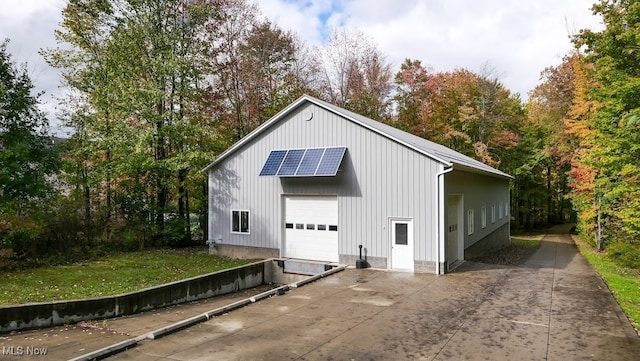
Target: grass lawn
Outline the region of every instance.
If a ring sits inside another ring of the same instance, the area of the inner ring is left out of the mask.
[[[71,265],[45,267],[12,272],[5,272],[0,279],[0,305],[18,304],[106,296],[128,292],[200,275],[249,263],[249,260],[227,259],[208,255],[203,248],[192,249],[164,249],[125,253],[109,256],[101,260],[84,262]]]
[[[595,251],[594,247],[578,236],[572,236],[580,251],[596,270],[603,278],[612,292],[625,313],[631,320],[636,330],[640,330],[640,270],[620,266],[611,260],[606,258],[604,254],[598,253]]]

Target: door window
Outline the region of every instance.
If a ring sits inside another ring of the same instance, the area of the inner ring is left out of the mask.
[[[408,245],[408,224],[406,223],[395,223],[395,244],[398,245]]]

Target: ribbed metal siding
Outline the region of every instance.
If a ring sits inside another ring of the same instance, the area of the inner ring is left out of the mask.
[[[221,243],[274,248],[279,248],[282,232],[282,195],[303,194],[338,194],[339,216],[340,254],[357,255],[359,243],[367,248],[368,255],[374,257],[389,257],[389,237],[387,231],[389,217],[414,218],[415,250],[415,260],[435,260],[437,232],[436,175],[441,166],[434,161],[406,147],[358,125],[313,105],[308,104],[295,110],[288,118],[281,121],[252,142],[212,169],[210,176],[210,199],[229,199],[226,203],[220,201],[211,205],[210,237],[223,239]],[[258,177],[259,172],[271,149],[320,147],[334,145],[347,146],[348,150],[337,177],[295,178]],[[251,213],[251,236],[230,233],[230,209],[249,209]],[[311,111],[314,118],[310,121],[303,120],[300,114],[306,110]],[[215,196],[221,192],[224,196]]]
[[[464,243],[466,248],[472,245],[493,232],[505,224],[509,222],[511,210],[508,215],[500,219],[498,213],[499,205],[509,203],[510,196],[509,191],[509,180],[458,171],[455,171],[446,175],[447,189],[448,194],[463,194],[464,222]],[[469,208],[474,210],[474,233],[468,236],[467,222],[468,212]],[[484,205],[487,210],[487,226],[483,229],[481,226],[481,209]],[[496,223],[491,223],[491,206],[495,203],[496,207]]]

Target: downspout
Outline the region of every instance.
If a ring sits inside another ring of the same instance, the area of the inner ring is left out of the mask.
[[[440,273],[440,246],[442,242],[444,248],[445,240],[445,222],[446,218],[444,215],[445,209],[444,202],[445,196],[445,192],[444,175],[454,170],[450,165],[449,168],[446,168],[436,174],[437,179],[437,183],[438,215],[438,237],[437,241],[436,264],[436,274],[439,275]]]

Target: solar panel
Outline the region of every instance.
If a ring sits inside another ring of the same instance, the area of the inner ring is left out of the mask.
[[[305,149],[290,149],[287,153],[277,174],[279,176],[294,176],[300,164],[302,158],[305,152]]]
[[[294,176],[302,177],[317,176],[335,176],[346,151],[346,147],[331,147],[327,148],[314,148],[300,149],[278,150],[272,150],[269,155],[259,175],[262,176],[283,176],[287,177]]]
[[[259,175],[260,176],[274,176],[276,175],[285,156],[288,150],[274,150],[270,152],[270,153]]]
[[[324,154],[315,174],[317,176],[336,176],[338,169],[347,147],[332,147],[330,148],[326,148]]]
[[[313,148],[311,149],[307,149],[302,160],[298,169],[295,175],[298,176],[314,176],[323,154],[326,148]]]

